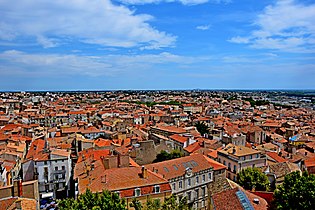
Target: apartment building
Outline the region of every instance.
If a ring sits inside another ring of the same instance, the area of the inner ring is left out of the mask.
[[[38,180],[38,185],[40,197],[43,198],[51,197],[56,198],[61,198],[65,197],[69,195],[70,188],[71,166],[70,151],[63,150],[59,149],[48,149],[47,144],[45,147],[45,140],[38,139],[32,142],[27,156],[25,160],[22,164],[23,176],[23,181]]]
[[[225,175],[226,167],[223,165],[201,154],[191,154],[193,155],[184,157],[152,164],[146,165],[147,168],[156,173],[161,175],[168,180],[170,184],[172,189],[172,193],[180,197],[186,196],[190,205],[197,209],[206,209],[208,202],[208,184],[216,181],[216,176]]]
[[[224,149],[220,150],[219,149],[217,153],[218,157],[218,162],[222,163],[223,165],[227,166],[227,173],[226,171],[227,178],[231,179],[235,181],[236,181],[237,177],[237,174],[243,169],[250,167],[261,167],[266,166],[267,162],[267,157],[262,153],[264,152],[243,146],[239,146],[232,144],[228,144]]]

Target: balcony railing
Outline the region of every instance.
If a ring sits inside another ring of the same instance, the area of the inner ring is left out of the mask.
[[[53,174],[57,174],[66,173],[66,170],[55,170],[54,169]]]

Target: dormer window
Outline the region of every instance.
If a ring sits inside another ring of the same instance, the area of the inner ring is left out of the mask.
[[[140,188],[136,188],[135,191],[135,196],[137,197],[141,195],[141,189]]]
[[[114,193],[118,195],[120,197],[121,197],[120,192],[121,191],[115,191]]]
[[[159,185],[155,185],[153,188],[153,192],[156,193],[160,193],[160,186]]]

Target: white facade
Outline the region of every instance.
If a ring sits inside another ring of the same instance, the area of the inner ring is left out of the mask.
[[[23,181],[36,180],[37,178],[39,185],[39,191],[41,198],[46,197],[46,195],[52,195],[55,199],[57,192],[64,190],[67,197],[68,196],[70,188],[71,164],[71,160],[69,155],[68,157],[56,155],[51,154],[49,160],[35,161],[31,160],[23,163]]]
[[[186,171],[185,175],[171,179],[169,181],[172,189],[172,193],[175,194],[180,197],[187,197],[189,203],[193,203],[193,207],[196,208],[203,208],[207,205],[208,193],[208,184],[212,182],[214,174],[212,169],[208,169],[194,173],[192,173],[190,168],[187,168]]]

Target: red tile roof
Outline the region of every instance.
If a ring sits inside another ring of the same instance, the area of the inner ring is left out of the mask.
[[[187,167],[191,168],[193,173],[211,168],[215,170],[225,169],[226,167],[223,165],[201,154],[192,154],[189,156],[175,159],[151,164],[145,166],[150,170],[155,171],[157,170],[157,173],[162,175],[167,179],[169,179],[177,177],[184,175]]]
[[[266,152],[267,157],[268,156],[274,160],[279,163],[286,162],[286,159],[285,159],[280,156],[275,152]]]
[[[183,143],[187,142],[188,138],[189,137],[185,137],[178,134],[174,134],[174,135],[169,136],[169,138],[180,143]]]

